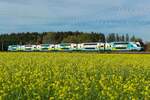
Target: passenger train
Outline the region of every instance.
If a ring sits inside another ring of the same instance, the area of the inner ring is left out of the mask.
[[[8,46],[8,51],[141,51],[143,49],[140,44],[139,42],[115,42],[107,43],[95,42],[92,42],[88,43],[78,43],[80,44],[72,43],[68,43],[52,44],[48,44],[32,45],[12,45]]]

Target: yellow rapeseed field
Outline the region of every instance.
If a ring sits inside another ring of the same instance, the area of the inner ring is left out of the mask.
[[[87,53],[47,53],[41,52],[23,53],[12,52],[14,53],[0,53],[0,99],[5,100],[150,100],[150,55],[114,54],[109,54]]]

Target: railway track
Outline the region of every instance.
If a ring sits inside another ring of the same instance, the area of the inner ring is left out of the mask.
[[[150,54],[150,52],[110,52],[107,54]]]
[[[56,52],[54,53],[58,52],[62,52],[75,53],[73,52],[78,53],[93,53],[106,54],[150,54],[150,52],[133,52],[123,51],[113,52],[109,51],[108,53],[108,51],[104,52],[103,50],[103,52],[95,51],[7,51],[10,52],[30,52],[28,53],[33,52]]]

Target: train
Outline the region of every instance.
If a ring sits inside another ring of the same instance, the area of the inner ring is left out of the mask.
[[[31,45],[9,45],[8,47],[8,51],[28,51],[26,52],[33,51],[48,51],[46,52],[51,51],[139,51],[143,50],[143,46],[142,48],[139,42],[112,42],[108,43],[98,42],[89,42],[87,43],[68,43],[52,44],[47,44]]]

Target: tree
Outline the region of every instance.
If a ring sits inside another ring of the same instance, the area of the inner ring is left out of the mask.
[[[133,35],[130,40],[130,41],[135,42],[136,40],[135,36]]]
[[[107,42],[112,42],[116,41],[116,38],[115,33],[110,33],[112,34],[108,34],[107,38]]]
[[[126,42],[129,42],[129,36],[130,35],[126,34]]]
[[[119,42],[120,40],[120,38],[118,34],[116,34],[116,41]]]
[[[52,32],[50,32],[46,33],[43,37],[43,43],[47,44],[50,43],[55,44],[56,40],[55,41],[55,36],[56,34]]]
[[[144,45],[145,51],[146,51],[150,52],[150,42],[149,42]]]
[[[124,42],[125,40],[125,36],[123,34],[121,37],[121,41]]]

